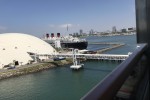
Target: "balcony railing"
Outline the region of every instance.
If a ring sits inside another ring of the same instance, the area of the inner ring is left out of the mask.
[[[116,95],[119,90],[124,83],[125,81],[129,76],[132,72],[136,65],[142,57],[147,48],[147,44],[139,44],[134,52],[124,61],[118,66],[104,79],[99,83],[90,91],[84,96],[80,99],[83,100],[112,100]]]

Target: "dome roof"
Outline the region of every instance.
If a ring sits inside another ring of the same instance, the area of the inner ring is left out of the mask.
[[[26,64],[29,60],[33,60],[28,53],[28,52],[32,53],[41,54],[52,54],[56,53],[56,50],[50,45],[44,41],[38,38],[27,34],[17,33],[3,33],[5,34],[0,34],[0,69],[1,67],[1,66],[6,65],[14,61],[14,60],[24,63],[22,64]]]

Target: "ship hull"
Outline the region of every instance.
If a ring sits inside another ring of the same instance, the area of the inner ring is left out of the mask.
[[[71,48],[80,49],[78,50],[86,49],[88,45],[88,42],[86,41],[82,42],[66,42],[68,43],[62,42],[61,44],[62,48]]]

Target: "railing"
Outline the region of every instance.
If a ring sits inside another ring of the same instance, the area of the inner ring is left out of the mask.
[[[107,60],[116,60],[120,61],[121,60],[126,60],[124,59],[128,58],[129,55],[125,55],[113,54],[76,54],[77,58],[81,58],[92,59]],[[67,58],[71,57],[72,59],[72,54],[58,54],[54,56],[57,57],[69,57]],[[50,56],[50,55],[49,54],[49,56]],[[53,56],[53,55],[52,54],[52,56]]]
[[[123,84],[127,78],[131,73],[133,70],[135,66],[139,61],[142,56],[147,48],[147,44],[139,44],[139,46],[137,46],[137,49],[123,62],[115,69],[103,80],[99,83],[90,91],[83,97],[82,96],[81,100],[112,100],[116,95],[118,91]]]

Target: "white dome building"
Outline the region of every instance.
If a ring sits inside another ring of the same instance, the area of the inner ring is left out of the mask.
[[[0,68],[2,68],[6,65],[11,64],[9,63],[13,63],[13,61],[18,61],[19,65],[23,65],[29,63],[29,61],[33,60],[33,59],[30,54],[36,55],[34,54],[41,55],[39,54],[44,55],[55,54],[57,53],[55,49],[50,45],[44,41],[36,37],[30,35],[18,33],[3,33],[5,34],[0,34]],[[39,56],[39,58],[40,60],[45,59],[47,59],[46,56]]]

